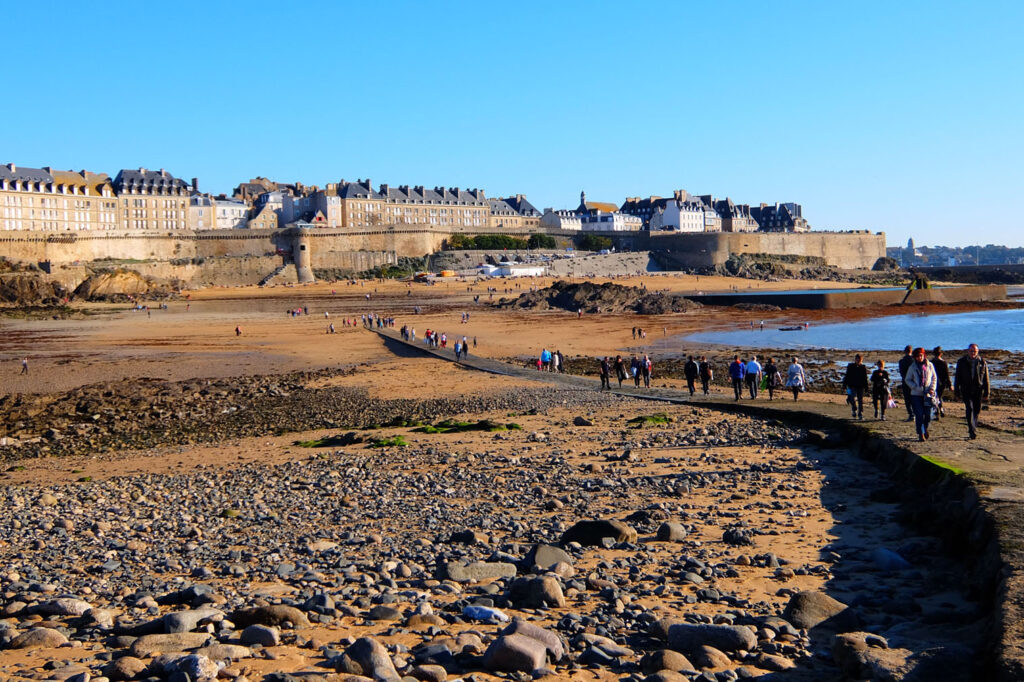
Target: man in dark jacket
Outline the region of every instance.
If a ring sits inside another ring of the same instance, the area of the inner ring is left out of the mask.
[[[908,416],[906,422],[914,421],[914,417],[910,395],[910,390],[906,383],[906,378],[907,372],[913,363],[912,347],[908,345],[904,348],[905,354],[903,358],[899,361],[898,366],[902,382],[901,388],[905,406]]]
[[[934,348],[933,353],[932,364],[936,371],[937,383],[935,398],[938,410],[937,420],[944,416],[943,395],[944,391],[952,388],[950,377],[948,364],[943,358],[943,350],[940,346]]]
[[[713,378],[713,371],[711,366],[706,357],[707,356],[702,356],[698,365],[699,374],[702,384],[702,390],[704,395],[709,395],[709,385]]]
[[[690,355],[684,366],[684,374],[689,392],[691,397],[694,395],[696,390],[695,383],[699,373],[699,368],[692,355]]]
[[[979,348],[977,344],[970,344],[966,354],[957,361],[955,372],[954,395],[964,400],[969,433],[969,437],[974,440],[977,436],[977,426],[982,402],[989,399],[990,384],[987,363],[979,354]]]
[[[862,363],[862,354],[856,354],[854,362],[849,363],[842,383],[848,394],[847,402],[851,405],[852,418],[863,419],[863,407],[864,393],[868,386],[868,376],[867,367]]]
[[[611,365],[608,357],[605,357],[600,360],[600,368],[601,390],[611,390],[610,381]]]

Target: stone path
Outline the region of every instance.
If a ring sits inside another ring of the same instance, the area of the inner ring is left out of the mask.
[[[777,400],[770,402],[766,399],[733,401],[720,395],[691,397],[683,391],[663,388],[641,389],[612,389],[611,394],[693,405],[717,410],[785,420],[818,430],[823,441],[882,451],[896,477],[909,477],[922,481],[947,481],[962,508],[948,522],[971,526],[961,530],[969,543],[967,551],[975,553],[979,574],[975,579],[989,584],[981,588],[993,598],[994,679],[1024,679],[1024,491],[1024,437],[1016,433],[983,427],[977,440],[966,439],[966,427],[959,403],[948,402],[948,417],[932,425],[930,441],[918,443],[912,424],[906,422],[902,406],[890,412],[890,421],[850,420],[847,405],[809,401]],[[587,377],[543,372],[470,354],[459,363],[477,370],[559,385],[599,389],[598,381]],[[373,329],[389,343],[417,349],[425,355],[456,362],[453,349],[428,349],[421,340],[406,343],[397,331]]]

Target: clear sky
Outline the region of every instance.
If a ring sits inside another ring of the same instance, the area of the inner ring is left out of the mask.
[[[1018,2],[564,2],[147,2],[6,2],[0,29],[4,66],[0,74],[0,162],[116,173],[119,168],[161,168],[219,194],[254,176],[313,184],[369,177],[376,183],[484,188],[490,197],[523,192],[538,207],[574,208],[582,188],[591,200],[621,202],[627,196],[669,195],[678,188],[747,203],[798,201],[815,229],[884,229],[892,246],[912,236],[918,245],[994,243],[1024,246],[1024,221],[1021,210],[1024,92],[1024,3]]]

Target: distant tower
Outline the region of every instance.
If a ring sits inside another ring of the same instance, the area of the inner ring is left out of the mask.
[[[915,247],[914,241],[913,238],[909,238],[908,241],[907,245],[907,249],[912,252],[914,251]]]
[[[586,196],[585,191],[581,191],[580,198],[581,196],[581,205],[585,205],[586,203]]]

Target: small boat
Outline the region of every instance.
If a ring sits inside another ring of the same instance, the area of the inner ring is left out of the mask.
[[[781,327],[780,326],[779,331],[797,331],[802,330],[805,328],[802,326],[791,326],[789,327]]]

